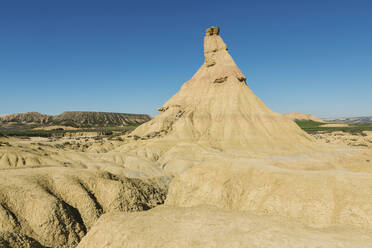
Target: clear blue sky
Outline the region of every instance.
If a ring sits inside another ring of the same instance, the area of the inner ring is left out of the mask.
[[[314,114],[320,117],[372,115],[372,0],[319,0],[191,1],[169,1],[53,0],[0,0],[0,114],[31,111],[53,114],[74,110],[140,113],[157,114],[156,109],[180,89],[182,84],[192,76],[203,62],[203,36],[206,28],[213,25],[221,26],[221,35],[229,47],[229,51],[246,77],[249,86],[270,108],[281,113],[294,111]]]

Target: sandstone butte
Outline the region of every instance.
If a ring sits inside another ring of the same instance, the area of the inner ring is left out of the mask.
[[[141,160],[150,166],[159,166],[166,175],[175,176],[170,184],[165,205],[146,212],[133,213],[105,214],[79,244],[78,248],[87,248],[93,245],[115,247],[312,247],[372,247],[372,166],[368,158],[372,157],[370,150],[354,149],[344,146],[333,146],[318,143],[303,131],[291,120],[270,110],[247,86],[246,79],[230,55],[217,27],[207,28],[204,40],[204,63],[192,78],[184,84],[178,93],[158,109],[162,112],[155,118],[137,128],[131,135],[138,138],[136,143],[119,147],[123,158],[130,154],[137,159],[131,159],[133,168]]]
[[[230,55],[217,27],[207,28],[204,40],[204,63],[192,78],[183,85],[180,91],[159,108],[160,114],[150,121],[143,124],[126,137],[123,142],[103,142],[93,146],[84,152],[63,150],[55,153],[52,148],[44,148],[42,159],[36,151],[26,151],[11,147],[5,150],[8,159],[0,161],[3,168],[16,167],[21,169],[7,171],[1,174],[0,187],[0,228],[0,242],[4,242],[30,245],[35,242],[42,247],[77,247],[81,248],[102,247],[118,248],[151,247],[214,247],[285,248],[298,247],[351,248],[372,247],[372,165],[370,161],[372,154],[371,149],[321,143],[301,130],[293,121],[282,115],[271,111],[248,87],[246,78],[239,69]],[[27,160],[32,161],[38,168],[27,168]],[[26,193],[34,191],[34,198],[25,198]],[[23,158],[26,162],[19,165],[19,158]],[[46,164],[55,168],[44,168]],[[68,165],[61,162],[68,160]]]

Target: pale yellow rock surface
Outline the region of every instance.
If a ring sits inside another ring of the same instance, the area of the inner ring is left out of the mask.
[[[240,247],[261,248],[355,248],[369,247],[372,243],[372,236],[370,232],[353,228],[335,227],[327,229],[317,229],[309,228],[297,223],[280,218],[271,218],[250,214],[246,212],[228,211],[220,210],[206,206],[199,206],[195,208],[180,208],[158,207],[147,212],[124,214],[104,214],[93,228],[83,239],[78,248],[104,247],[117,248],[135,248],[139,247],[154,248],[222,248]]]
[[[114,149],[121,146],[126,143],[120,141],[100,140],[96,140],[91,137],[87,136],[85,137],[66,137],[57,139],[53,138],[42,138],[20,139],[14,138],[0,138],[0,169],[14,169],[27,168],[50,167],[64,167],[86,169],[104,170],[118,175],[122,175],[132,177],[145,177],[162,176],[163,174],[160,167],[147,162],[147,167],[142,163],[138,162],[137,167],[130,168],[129,163],[129,156],[124,156],[126,160],[117,159],[124,155]],[[134,156],[134,160],[140,159]]]
[[[29,139],[7,138],[0,138],[0,247],[54,247],[75,247],[101,214],[112,211],[142,211],[163,203],[167,190],[166,185],[168,179],[152,178],[155,173],[149,175],[142,171],[135,171],[101,158],[100,153],[111,149],[121,142],[104,140],[95,141],[87,137],[83,140],[62,138],[58,139],[34,138]]]
[[[144,180],[122,177],[106,172],[86,169],[56,168],[38,168],[1,171],[0,176],[0,231],[17,234],[21,234],[37,241],[44,246],[51,247],[74,247],[91,227],[101,214],[112,211],[139,211],[146,210],[162,203],[165,197],[166,190],[158,180]]]
[[[137,128],[132,134],[141,137],[145,137],[157,134],[163,137],[164,142],[171,142],[175,143],[186,142],[214,148],[225,151],[232,150],[235,154],[239,149],[251,154],[264,153],[279,153],[286,154],[313,151],[317,149],[311,137],[304,132],[292,121],[282,115],[273,112],[250,90],[246,83],[246,79],[228,52],[227,47],[217,31],[210,33],[208,30],[204,40],[204,50],[205,62],[191,79],[184,84],[178,93],[171,98],[160,108],[162,112],[153,119]]]
[[[372,137],[372,131],[364,131],[363,133],[368,136],[371,137]]]
[[[347,171],[346,168],[340,169],[335,168],[311,169],[303,170],[297,164],[295,168],[279,168],[269,161],[220,160],[209,161],[195,167],[180,175],[172,181],[165,205],[180,207],[189,207],[208,204],[224,209],[249,211],[253,213],[272,216],[282,216],[313,227],[326,228],[335,225],[343,225],[356,226],[372,230],[372,162],[365,162],[367,171],[353,172]],[[316,167],[316,163],[311,166]]]
[[[17,233],[7,232],[0,231],[0,247],[5,248],[44,248],[41,244],[33,239],[21,234]]]

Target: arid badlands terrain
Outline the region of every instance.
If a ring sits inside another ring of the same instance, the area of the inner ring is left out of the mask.
[[[309,135],[289,118],[271,111],[247,86],[245,77],[236,65],[219,33],[219,28],[208,28],[204,38],[205,62],[191,79],[159,109],[160,114],[129,133],[112,139],[76,135],[72,136],[41,138],[0,137],[0,247],[12,247],[144,248],[158,247],[167,248],[209,247],[286,248],[372,248],[372,132],[366,132],[361,135],[354,135],[341,132]]]

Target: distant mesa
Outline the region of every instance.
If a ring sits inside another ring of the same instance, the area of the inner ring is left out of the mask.
[[[41,126],[68,126],[78,128],[101,127],[107,127],[135,125],[138,125],[151,120],[151,116],[144,114],[111,113],[109,112],[83,112],[77,111],[75,112],[64,112],[58,115],[47,115],[36,112],[30,112],[7,115],[0,117],[0,128],[5,129],[30,128],[37,128]]]
[[[114,113],[106,112],[64,112],[59,115],[53,116],[53,123],[61,125],[68,125],[71,121],[72,126],[79,127],[85,127],[98,126],[102,127],[107,126],[119,126],[136,125],[141,124],[152,119],[149,115],[141,114]]]
[[[352,117],[334,118],[324,118],[323,120],[330,123],[339,123],[356,124],[368,124],[372,123],[372,116],[366,116],[364,117]]]
[[[372,116],[356,117],[349,117],[329,118],[321,118],[321,119],[310,114],[299,113],[297,112],[293,112],[291,113],[287,113],[283,114],[283,115],[292,120],[302,120],[319,122],[326,123],[334,123],[355,124],[368,124],[372,123]],[[330,125],[327,126],[331,127]]]
[[[44,124],[48,122],[49,122],[52,117],[53,116],[43,114],[36,112],[27,112],[25,113],[20,113],[5,115],[0,117],[0,122],[10,122],[29,123],[37,123]]]

